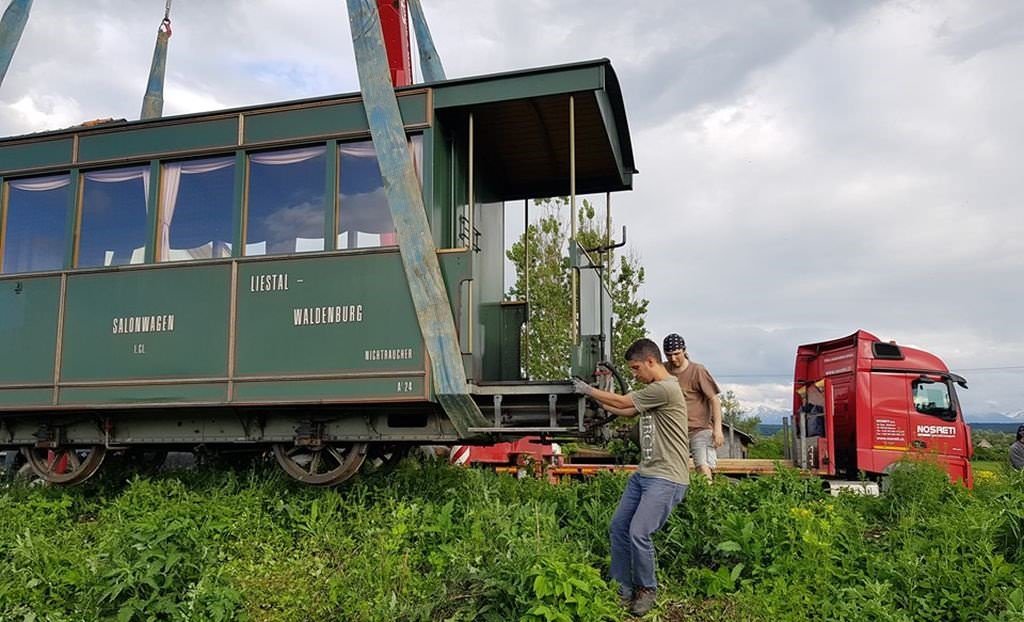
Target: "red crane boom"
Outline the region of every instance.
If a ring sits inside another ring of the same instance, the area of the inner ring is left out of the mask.
[[[410,86],[413,82],[409,28],[409,18],[407,0],[377,0],[381,23],[382,32],[387,54],[393,87]]]

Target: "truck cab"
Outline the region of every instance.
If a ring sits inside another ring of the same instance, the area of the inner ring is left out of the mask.
[[[970,428],[964,420],[956,390],[957,385],[966,388],[966,380],[950,371],[940,358],[925,351],[881,340],[873,334],[861,330],[847,337],[799,346],[795,364],[793,409],[795,461],[797,465],[823,476],[857,479],[860,472],[877,478],[891,472],[897,462],[907,457],[934,461],[948,473],[951,479],[972,487]]]

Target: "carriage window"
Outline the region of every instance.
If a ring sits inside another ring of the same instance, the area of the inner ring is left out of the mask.
[[[395,230],[386,198],[375,150],[371,141],[339,145],[339,214],[337,228],[337,248],[344,249],[390,246],[395,244]]]
[[[158,249],[160,261],[175,261],[231,257],[232,213],[234,197],[234,156],[165,163],[161,175],[160,214],[158,229]]]
[[[62,269],[64,264],[67,237],[66,219],[70,196],[70,175],[52,176],[10,181],[8,185],[8,204],[4,232],[2,272],[13,273]]]
[[[397,244],[395,229],[386,197],[374,147],[372,141],[339,144],[339,215],[337,223],[337,249],[348,249],[392,246]],[[416,135],[410,139],[410,148],[418,177],[422,180],[422,136]]]
[[[90,172],[84,174],[78,258],[77,267],[93,267],[143,263],[145,259],[147,215],[150,175],[149,166]]]
[[[326,162],[326,146],[249,154],[249,180],[245,255],[258,255],[316,251],[324,249]]]

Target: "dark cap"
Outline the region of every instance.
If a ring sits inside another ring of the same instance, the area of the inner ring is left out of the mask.
[[[672,333],[665,337],[663,341],[663,350],[665,353],[677,351],[685,349],[685,341],[679,334]]]

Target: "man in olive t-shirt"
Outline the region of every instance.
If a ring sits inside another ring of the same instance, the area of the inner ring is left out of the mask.
[[[635,378],[648,386],[625,395],[599,390],[579,380],[574,381],[577,390],[599,402],[606,411],[619,416],[639,416],[641,462],[637,471],[631,475],[612,520],[609,531],[611,543],[611,576],[619,585],[619,595],[634,615],[643,615],[653,607],[656,594],[655,557],[651,534],[663,526],[672,510],[685,496],[689,483],[688,457],[689,453],[686,403],[678,382],[664,367],[658,346],[652,340],[640,339],[626,351],[626,359]]]

